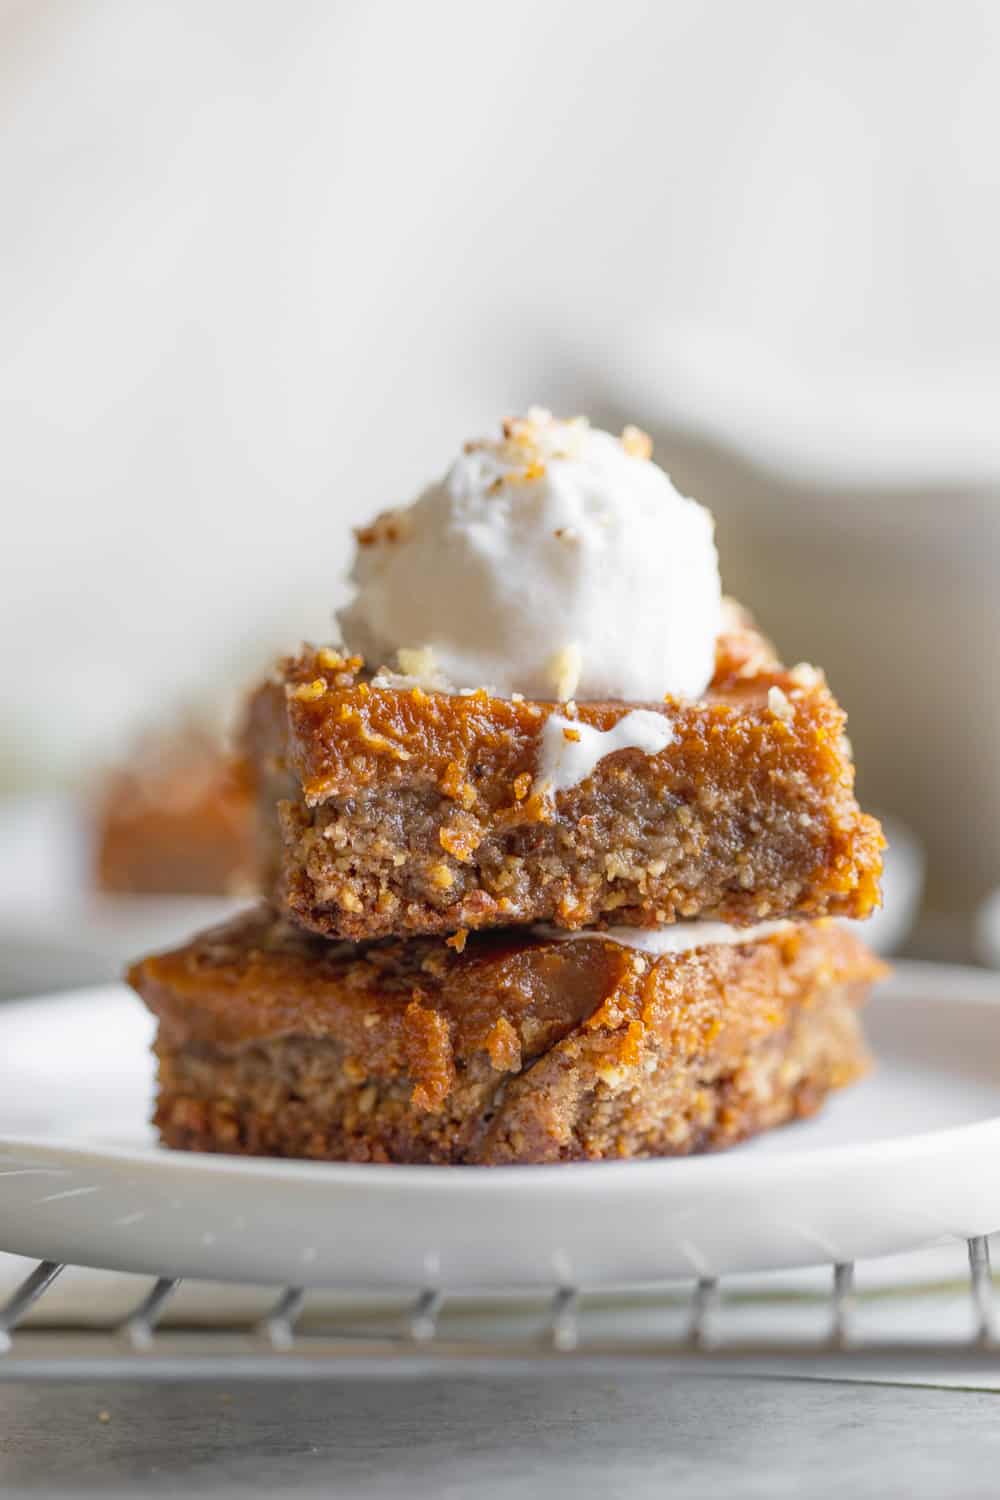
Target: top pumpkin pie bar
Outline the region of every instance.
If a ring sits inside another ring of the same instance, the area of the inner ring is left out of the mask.
[[[349,939],[441,932],[519,924],[658,926],[686,918],[713,917],[741,925],[785,915],[867,914],[878,900],[881,831],[857,809],[843,714],[813,668],[785,670],[739,610],[723,601],[711,514],[676,490],[637,428],[615,436],[537,409],[504,423],[500,439],[467,443],[442,481],[358,531],[354,597],[338,616],[345,649],[307,649],[256,695],[246,744],[259,776],[266,886],[276,904],[308,930]]]
[[[745,925],[777,916],[868,915],[877,903],[882,839],[878,823],[858,808],[844,714],[813,667],[784,668],[748,622],[730,615],[729,627],[716,641],[715,671],[707,691],[695,701],[671,698],[641,706],[620,702],[552,703],[487,692],[448,693],[367,673],[361,660],[329,649],[306,649],[257,692],[245,740],[260,787],[265,887],[275,904],[305,929],[356,940],[420,933],[456,933],[499,925],[549,923],[568,929],[607,924],[646,927],[705,916]]]

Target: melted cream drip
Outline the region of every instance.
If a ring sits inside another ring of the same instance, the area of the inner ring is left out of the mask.
[[[555,941],[606,940],[653,956],[676,955],[711,946],[732,946],[754,942],[791,930],[795,924],[787,920],[773,920],[745,927],[709,920],[691,920],[669,924],[653,929],[632,928],[617,926],[604,930],[586,929],[571,931],[544,924],[535,927],[536,934]]]
[[[540,793],[562,792],[588,779],[601,759],[616,751],[635,748],[648,755],[656,754],[671,744],[674,738],[673,727],[663,714],[648,709],[635,709],[626,714],[611,728],[604,731],[558,714],[550,715],[542,731],[536,785]]]

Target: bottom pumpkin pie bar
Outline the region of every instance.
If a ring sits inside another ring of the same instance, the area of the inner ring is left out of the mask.
[[[129,980],[158,1020],[159,1091],[154,1120],[166,1145],[189,1150],[366,1162],[506,1164],[679,1155],[722,1148],[818,1109],[828,1092],[863,1075],[868,1059],[856,1011],[883,968],[852,932],[829,920],[787,926],[770,935],[659,956],[624,946],[602,934],[547,937],[521,930],[472,935],[461,945],[434,938],[357,945],[313,939],[261,906],[171,952],[141,960]]]

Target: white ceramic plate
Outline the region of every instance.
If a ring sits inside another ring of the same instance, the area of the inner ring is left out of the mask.
[[[880,1064],[872,1078],[832,1100],[822,1115],[718,1156],[651,1162],[490,1169],[338,1165],[186,1155],[156,1148],[145,1124],[151,1092],[150,1021],[125,989],[115,986],[0,1007],[0,1248],[24,1254],[147,1273],[328,1286],[443,1284],[455,1288],[573,1283],[591,1286],[859,1259],[1000,1228],[1000,978],[973,971],[905,964],[869,1007],[869,1030]]]

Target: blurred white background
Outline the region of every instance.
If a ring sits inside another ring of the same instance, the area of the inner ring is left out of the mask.
[[[969,905],[1000,867],[1000,713],[994,700],[1000,490],[1000,8],[983,0],[716,0],[421,0],[94,0],[0,4],[0,265],[3,542],[0,558],[0,787],[74,784],[147,718],[246,680],[275,647],[327,633],[347,554],[347,528],[441,470],[459,441],[529,401],[647,426],[677,480],[716,508],[727,583],[750,600],[789,658],[818,656],[849,707],[865,792],[912,824],[932,851],[940,901]]]

